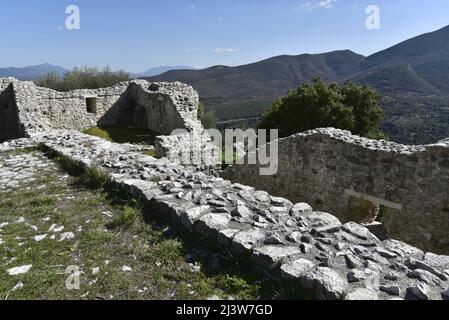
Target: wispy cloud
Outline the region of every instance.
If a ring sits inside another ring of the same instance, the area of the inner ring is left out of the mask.
[[[298,12],[303,11],[309,11],[309,12],[315,9],[329,9],[333,8],[335,4],[338,0],[321,0],[319,1],[308,1],[297,6],[293,8],[292,7],[292,11]]]
[[[328,9],[333,8],[334,4],[338,1],[336,0],[322,0],[316,4],[316,7],[321,8],[323,8]]]
[[[234,53],[239,51],[239,49],[233,48],[216,48],[212,50],[214,52],[218,54],[229,53]]]

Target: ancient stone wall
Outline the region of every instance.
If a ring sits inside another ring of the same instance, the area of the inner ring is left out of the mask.
[[[192,87],[178,82],[172,83],[149,83],[143,80],[136,80],[121,83],[113,87],[90,90],[76,90],[68,92],[58,92],[50,89],[39,87],[31,82],[24,82],[9,78],[0,80],[1,105],[0,114],[0,141],[28,136],[41,132],[53,129],[62,129],[79,130],[98,125],[102,127],[115,126],[148,129],[162,135],[156,138],[156,149],[161,157],[168,157],[175,161],[179,161],[179,156],[185,148],[191,149],[195,146],[204,150],[215,150],[210,138],[197,118],[197,109],[199,102],[198,94]],[[183,133],[173,136],[168,136],[176,129],[182,129],[195,135]],[[206,157],[202,164],[212,165],[213,157]],[[201,137],[196,139],[192,141],[191,137]],[[89,100],[94,100],[91,105]]]
[[[163,135],[169,135],[174,129],[192,129],[200,125],[197,119],[197,107],[199,103],[198,93],[192,87],[179,83],[155,83],[151,84],[143,80],[137,80],[121,83],[113,87],[90,90],[77,90],[66,92],[58,92],[50,89],[39,87],[31,82],[24,82],[9,78],[0,80],[0,93],[10,87],[14,92],[21,122],[25,127],[25,131],[37,132],[47,129],[61,129],[78,130],[97,125],[108,126],[118,126],[143,128],[152,130]],[[89,110],[88,99],[95,99],[95,110]]]
[[[352,136],[349,132],[332,129],[320,129],[279,140],[279,173],[274,176],[260,176],[258,166],[234,166],[225,174],[234,181],[217,178],[181,165],[172,159],[186,148],[210,146],[210,140],[196,117],[197,93],[186,85],[139,82],[124,83],[112,88],[61,93],[37,87],[31,83],[8,79],[2,82],[5,101],[17,106],[19,121],[29,139],[19,139],[0,145],[0,152],[13,148],[42,145],[89,168],[98,168],[107,174],[111,182],[141,199],[153,218],[162,219],[198,236],[209,244],[224,249],[235,257],[269,274],[284,286],[291,286],[317,299],[390,299],[396,297],[408,299],[449,299],[449,258],[424,251],[447,252],[448,208],[448,143],[426,146],[406,146]],[[149,130],[160,124],[151,120],[151,114],[166,122],[160,131],[179,125],[188,132],[172,136],[159,136],[155,148],[168,158],[156,159],[144,155],[141,146],[113,143],[75,131],[54,130],[69,127],[77,129],[101,122],[112,125],[126,120],[128,125],[148,125]],[[363,226],[348,220],[371,220],[380,215],[389,236],[417,245],[420,249],[392,239],[383,241]],[[97,95],[96,114],[88,113],[85,99]],[[206,138],[204,144],[190,139],[192,132]],[[149,122],[141,123],[135,113],[145,115]],[[322,208],[334,212],[338,217],[322,212]],[[382,215],[372,209],[380,206]],[[7,95],[10,85],[13,95]]]
[[[418,246],[423,249],[449,254],[449,148],[446,143],[424,146],[406,146],[384,141],[377,141],[353,136],[349,132],[335,129],[318,129],[279,140],[279,169],[277,174],[272,176],[260,176],[258,165],[236,165],[226,171],[224,176],[235,182],[243,183],[295,201],[306,201],[319,210],[331,212],[344,222],[351,221],[369,223],[376,219],[382,222],[388,236]]]
[[[112,126],[132,127],[144,129],[149,129],[164,135],[170,135],[174,129],[187,129],[193,127],[193,123],[198,122],[197,117],[197,109],[199,102],[198,94],[192,87],[179,83],[150,83],[139,81],[141,82],[131,82],[121,100],[117,102],[115,106],[108,110],[103,117],[99,120],[99,124],[105,126]]]
[[[78,90],[67,92],[58,92],[50,89],[38,87],[32,82],[13,81],[13,85],[19,110],[19,116],[21,121],[25,127],[26,133],[33,132],[38,132],[49,129],[69,129],[80,130],[92,126],[96,126],[100,117],[116,103],[127,88],[127,82],[114,87],[94,90]],[[96,112],[90,112],[87,109],[87,98],[96,98]]]
[[[109,177],[111,182],[129,192],[142,201],[152,219],[160,219],[198,237],[211,246],[225,250],[244,263],[268,274],[288,292],[293,288],[304,297],[319,299],[373,300],[378,299],[449,299],[449,257],[436,255],[395,240],[381,241],[365,227],[355,223],[342,224],[335,216],[314,210],[310,205],[303,203],[294,204],[286,199],[273,196],[264,191],[190,170],[165,159],[155,159],[142,154],[139,146],[115,144],[98,138],[84,135],[78,132],[52,131],[33,136],[29,139],[15,140],[0,146],[0,151],[22,146],[26,147],[42,144],[51,150],[80,163],[83,167],[103,170]]]

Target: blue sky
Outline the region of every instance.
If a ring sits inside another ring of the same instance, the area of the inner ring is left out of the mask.
[[[210,66],[218,64],[231,65],[241,65],[281,54],[319,53],[340,49],[348,49],[367,55],[386,48],[408,38],[438,29],[449,24],[449,1],[445,0],[227,0],[129,0],[125,1],[113,0],[0,0],[0,36],[2,43],[0,57],[0,67],[33,65],[47,62],[69,67],[84,65],[110,66],[114,69],[123,69],[133,72],[142,71],[151,67],[166,65]],[[81,29],[68,31],[65,27],[66,7],[71,4],[78,5],[81,13]],[[368,30],[365,26],[366,15],[365,10],[368,5],[376,5],[380,8],[381,30]]]

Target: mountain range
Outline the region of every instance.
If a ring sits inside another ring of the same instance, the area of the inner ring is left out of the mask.
[[[19,80],[28,81],[36,80],[36,79],[49,73],[56,73],[57,75],[62,77],[68,70],[64,67],[53,65],[48,63],[44,63],[44,64],[32,66],[20,67],[14,67],[0,68],[0,77],[13,77]],[[188,66],[162,66],[149,69],[144,72],[140,73],[130,73],[130,78],[135,79],[135,78],[148,77],[156,76],[171,70],[198,70],[199,68]]]
[[[17,79],[27,81],[36,79],[49,73],[55,73],[61,76],[68,70],[60,66],[57,66],[46,63],[40,65],[23,67],[15,68],[17,67],[0,68],[0,77],[13,77]]]
[[[159,67],[151,68],[141,73],[132,73],[130,74],[130,78],[135,79],[137,78],[148,77],[156,76],[167,72],[173,70],[197,70],[201,68],[199,68],[188,66],[161,66]]]
[[[180,81],[190,84],[198,90],[201,98],[207,109],[215,111],[219,119],[223,121],[232,119],[251,118],[259,116],[270,107],[273,101],[284,95],[290,90],[318,76],[328,82],[344,83],[347,79],[374,87],[381,95],[385,116],[383,127],[391,139],[398,142],[416,144],[434,142],[439,139],[449,136],[449,26],[439,30],[412,38],[387,49],[366,57],[348,50],[317,54],[304,54],[296,56],[278,56],[258,62],[237,67],[217,66],[200,70],[173,70],[157,76],[145,78],[150,81]]]
[[[418,36],[367,57],[348,50],[336,51],[320,54],[304,54],[293,56],[285,55],[273,57],[256,63],[234,67],[220,65],[204,69],[197,69],[187,66],[165,66],[150,69],[142,73],[129,74],[131,78],[143,78],[149,81],[180,81],[191,85],[199,91],[202,102],[206,105],[206,109],[215,111],[219,120],[231,123],[233,119],[250,119],[251,124],[269,108],[275,100],[307,81],[319,76],[326,81],[340,83],[349,80],[368,85],[377,90],[382,97],[382,106],[385,112],[383,128],[393,141],[410,144],[418,144],[431,143],[449,136],[449,25],[439,30]],[[14,77],[21,80],[33,80],[51,71],[63,76],[67,69],[46,63],[41,65],[18,68],[0,68],[0,77]]]
[[[267,99],[272,100],[305,81],[310,80],[318,75],[327,81],[337,81],[343,77],[354,74],[359,71],[359,66],[364,57],[348,50],[315,55],[306,54],[297,56],[278,56],[254,63],[237,67],[217,66],[201,70],[173,70],[155,77],[146,78],[151,81],[179,81],[187,83],[195,87],[200,93],[201,99],[208,105],[225,105],[239,101],[263,100]]]

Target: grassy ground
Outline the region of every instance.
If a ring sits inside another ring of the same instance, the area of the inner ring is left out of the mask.
[[[92,127],[81,131],[85,134],[101,138],[106,140],[111,141],[118,143],[146,144],[150,145],[154,145],[155,141],[156,133],[141,129],[129,128],[122,128],[116,127],[104,128]],[[152,157],[157,158],[156,150],[152,149],[143,152],[144,154]]]
[[[0,193],[0,299],[204,299],[214,295],[224,298],[251,299],[276,297],[275,288],[265,279],[261,279],[243,265],[199,247],[195,240],[183,238],[168,228],[143,221],[141,209],[137,203],[117,190],[106,190],[102,185],[80,176],[80,172],[71,172],[79,176],[68,176],[55,164],[54,169],[38,178],[32,185],[24,185],[18,190]],[[79,290],[68,290],[66,284],[69,274],[65,272],[69,266],[76,266],[80,272]],[[7,270],[22,265],[33,265],[28,273],[16,276],[8,275]],[[67,231],[73,233],[74,238],[60,240]],[[34,237],[47,234],[45,239],[38,241]]]
[[[157,135],[156,133],[145,129],[129,128],[114,127],[104,128],[93,127],[87,129],[82,132],[89,135],[95,136],[111,141],[118,143],[131,143],[136,144],[143,143],[153,145],[155,138]]]

